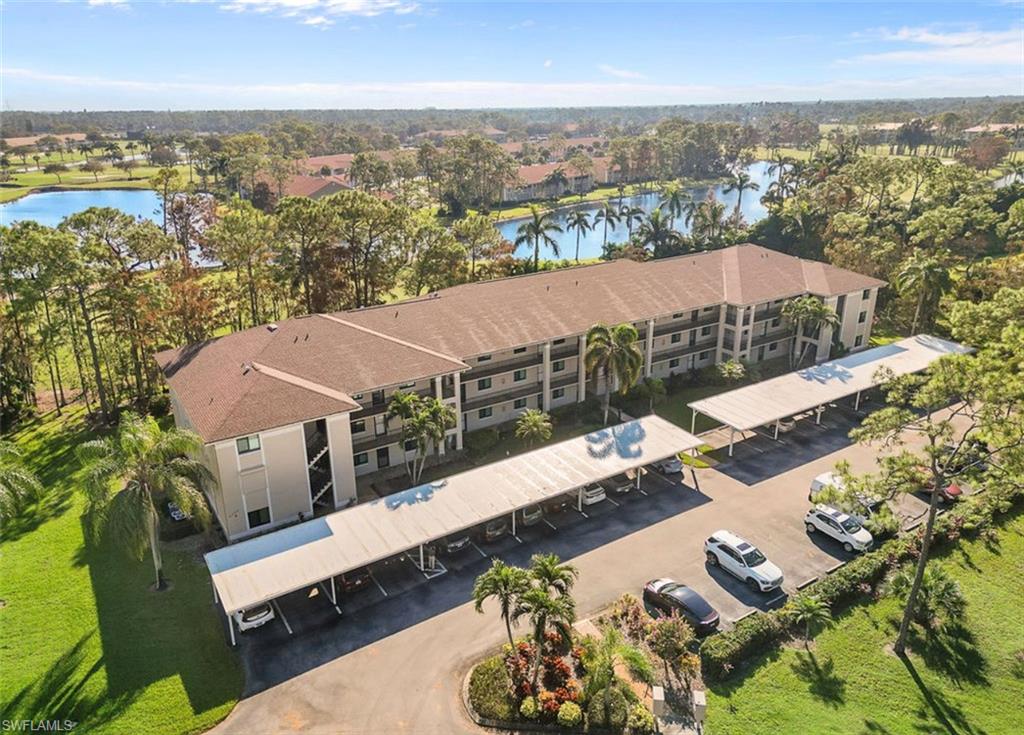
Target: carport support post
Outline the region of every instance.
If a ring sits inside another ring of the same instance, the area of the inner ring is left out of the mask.
[[[733,456],[734,440],[734,436],[735,428],[730,425],[729,445],[728,456],[731,457]]]
[[[776,419],[774,426],[774,440],[778,441],[778,437],[780,424],[780,420]]]
[[[419,566],[421,571],[423,571],[425,562],[424,561],[424,547],[421,543],[419,546]]]
[[[512,530],[511,532],[513,537],[516,536],[516,513],[514,510],[512,513],[512,521],[511,526]]]
[[[335,578],[332,576],[330,580],[331,595],[331,599],[332,603],[336,605],[337,603],[336,597],[336,593]]]
[[[695,434],[695,424],[697,411],[695,409],[691,409],[691,434]]]
[[[236,645],[233,614],[229,613],[227,617],[228,618],[230,641],[232,646]]]
[[[821,417],[824,410],[824,406],[820,406],[816,409],[816,413],[815,424],[820,426]]]
[[[859,391],[858,390],[855,396],[855,402],[854,409],[855,411],[859,410],[859,405],[861,397],[861,392]]]
[[[582,512],[582,506],[583,488],[579,488],[577,498],[577,508],[578,512]]]

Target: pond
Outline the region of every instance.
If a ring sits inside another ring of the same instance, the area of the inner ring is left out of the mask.
[[[7,225],[20,220],[33,220],[47,226],[56,226],[67,216],[92,207],[112,207],[138,218],[145,218],[159,223],[162,219],[162,203],[156,192],[145,189],[114,190],[110,189],[93,189],[89,190],[51,191],[31,194],[11,202],[0,204],[0,224]]]
[[[749,224],[766,217],[767,211],[759,200],[774,179],[768,172],[769,161],[757,161],[746,170],[751,179],[761,187],[758,191],[748,190],[743,193],[741,212],[745,221]],[[563,228],[563,233],[552,233],[561,251],[561,260],[575,259],[577,233],[565,228],[569,207],[554,213],[553,220]],[[580,235],[579,258],[594,258],[601,256],[605,233],[602,227]],[[622,203],[642,209],[646,215],[659,206],[661,195],[657,190],[645,194],[624,198]],[[726,205],[728,214],[732,213],[737,201],[737,193],[724,193],[725,183],[711,186],[718,201]],[[516,240],[516,231],[523,219],[500,222],[497,228],[505,238],[511,241]],[[614,231],[609,228],[608,243],[625,242],[628,238],[625,226],[620,224]],[[695,200],[700,201],[706,198],[709,186],[699,187],[690,187],[689,191]],[[532,257],[532,246],[523,244],[516,251],[516,257]],[[589,203],[578,207],[592,215],[601,207],[602,203]],[[676,219],[675,229],[684,233],[690,230],[681,219]],[[552,250],[542,247],[541,258],[553,258]],[[612,203],[619,203],[615,197]]]

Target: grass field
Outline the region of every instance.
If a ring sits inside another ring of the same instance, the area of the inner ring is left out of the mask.
[[[59,183],[56,175],[39,172],[31,172],[12,175],[11,180],[0,184],[0,203],[14,200],[46,187],[54,187],[65,189],[149,188],[149,179],[159,171],[159,167],[141,165],[131,171],[131,176],[120,170],[106,164],[106,170],[98,173],[98,176],[73,168],[61,174]],[[188,165],[175,166],[180,172],[185,182],[188,177]]]
[[[928,639],[918,633],[906,662],[887,651],[898,623],[899,606],[891,598],[851,609],[839,617],[835,627],[818,635],[808,652],[799,643],[763,658],[752,673],[739,681],[712,687],[708,694],[707,734],[844,733],[884,734],[935,733],[967,735],[1024,733],[1024,627],[1019,620],[1024,591],[1021,561],[1024,557],[1024,517],[1019,516],[1002,529],[995,545],[980,541],[963,544],[939,561],[960,583],[968,602],[964,626]]]
[[[191,733],[205,730],[226,716],[242,691],[241,668],[228,646],[214,610],[209,577],[197,553],[187,547],[163,547],[165,571],[173,586],[168,592],[149,592],[153,574],[150,558],[138,562],[111,545],[87,543],[83,533],[74,447],[93,437],[85,427],[82,409],[76,408],[59,421],[51,417],[37,421],[13,436],[47,487],[42,500],[3,528],[0,557],[0,710],[7,719],[68,719],[81,723],[75,731],[93,733]]]

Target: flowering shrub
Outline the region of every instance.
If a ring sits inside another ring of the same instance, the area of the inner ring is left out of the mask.
[[[638,644],[644,641],[651,619],[640,600],[633,595],[627,593],[621,596],[613,605],[607,616],[607,622],[622,631],[625,636],[634,644]]]
[[[572,668],[567,664],[561,656],[543,656],[542,662],[543,668],[543,682],[545,687],[549,689],[554,689],[564,686],[571,677],[573,673]]]
[[[558,699],[555,692],[547,690],[541,690],[537,697],[537,702],[542,713],[553,717],[557,714],[561,704]]]
[[[530,668],[534,653],[534,648],[530,643],[520,642],[517,646],[515,652],[505,656],[504,660],[511,686],[513,695],[518,699],[531,696],[533,693],[530,681]]]
[[[520,715],[525,719],[530,720],[536,720],[540,715],[540,713],[536,699],[535,700],[532,696],[524,698],[520,705],[519,710]]]

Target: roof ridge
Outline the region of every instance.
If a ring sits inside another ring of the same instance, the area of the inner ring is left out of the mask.
[[[376,336],[411,349],[422,352],[429,355],[455,363],[462,367],[470,367],[460,359],[454,357],[408,341],[353,323],[330,314],[320,314],[316,315],[362,332]]]
[[[359,407],[358,403],[348,394],[301,377],[258,362],[251,363],[254,370],[269,377],[288,383],[297,387],[317,393],[341,402],[350,404],[355,408]]]

